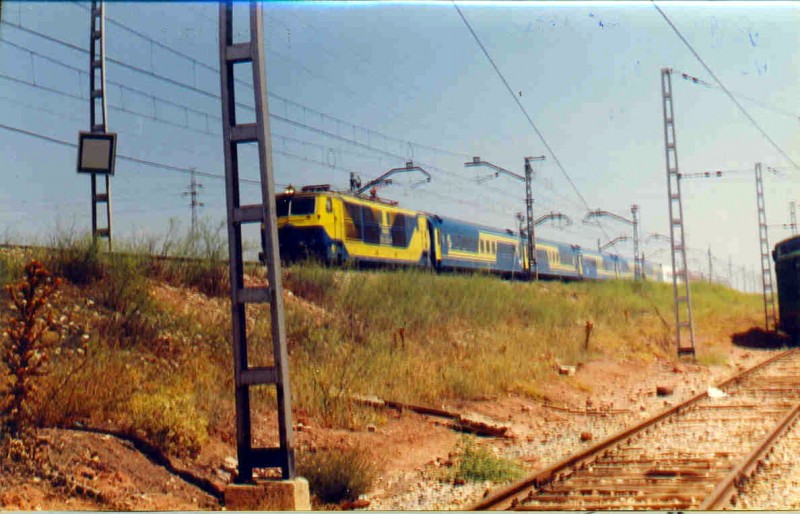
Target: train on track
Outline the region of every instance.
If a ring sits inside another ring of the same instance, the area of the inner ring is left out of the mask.
[[[778,293],[780,328],[796,342],[800,339],[800,236],[793,236],[776,244],[772,254],[775,265]]]
[[[289,262],[312,258],[334,265],[402,266],[431,268],[439,272],[481,271],[508,277],[526,277],[528,268],[527,239],[518,233],[399,207],[393,203],[331,190],[327,185],[302,187],[300,191],[289,190],[276,196],[279,243],[282,261]],[[632,262],[616,255],[583,249],[577,245],[536,239],[536,264],[540,278],[565,280],[598,279],[627,279],[635,276]],[[646,262],[642,268],[646,280],[664,281],[664,272],[660,264]]]

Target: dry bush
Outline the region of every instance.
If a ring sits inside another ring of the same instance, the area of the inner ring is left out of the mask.
[[[314,451],[297,452],[297,474],[307,479],[309,483],[310,492],[325,504],[338,503],[344,500],[355,500],[360,495],[369,491],[377,475],[377,470],[372,458],[363,449],[346,447],[333,449],[321,449]]]
[[[55,275],[63,278],[76,285],[87,285],[101,279],[105,276],[105,270],[96,244],[89,238],[78,239],[72,236],[62,235],[52,241],[53,250],[46,252],[43,257],[44,264]]]
[[[180,456],[196,457],[208,439],[207,422],[198,410],[191,395],[176,389],[162,387],[152,393],[135,393],[128,403],[127,410],[131,418],[131,431],[142,433],[149,441],[164,452]]]
[[[51,332],[58,327],[53,315],[49,301],[60,285],[60,279],[56,278],[40,263],[34,260],[25,267],[25,278],[16,284],[8,285],[4,288],[11,300],[12,310],[3,339],[1,360],[8,377],[5,388],[0,392],[0,419],[5,432],[12,437],[17,437],[33,427],[34,405],[39,388],[38,379],[47,372],[46,365],[50,358],[50,352],[60,339],[57,333]]]

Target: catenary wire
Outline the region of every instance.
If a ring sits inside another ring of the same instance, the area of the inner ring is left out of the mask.
[[[761,127],[744,108],[711,69],[705,62],[699,54],[686,39],[666,14],[657,4],[655,0],[651,0],[651,3],[664,19],[678,37],[690,51],[698,61],[736,106],[738,109],[761,134],[783,157],[791,163],[796,170],[800,171],[800,167]]]

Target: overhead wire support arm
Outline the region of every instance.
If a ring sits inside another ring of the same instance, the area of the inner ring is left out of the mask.
[[[598,246],[598,252],[602,252],[606,250],[606,249],[615,245],[616,243],[630,240],[631,239],[627,236],[619,236],[605,244],[601,246]]]
[[[642,261],[639,249],[639,227],[638,216],[639,206],[634,204],[631,208],[632,218],[630,219],[608,211],[600,210],[589,211],[584,218],[583,223],[588,224],[597,218],[607,217],[626,224],[633,227],[633,238],[632,238],[634,249],[634,276],[636,280],[640,280],[643,276],[642,269]],[[628,240],[627,236],[625,239],[616,238],[603,247],[612,246],[617,242],[623,240]]]
[[[543,161],[546,156],[530,157],[524,157],[524,167],[525,175],[523,176],[482,160],[478,156],[474,156],[471,162],[466,162],[464,167],[470,167],[485,166],[495,170],[495,176],[503,174],[524,182],[526,193],[526,224],[527,246],[527,272],[530,279],[538,280],[538,265],[536,253],[536,248],[533,213],[532,183],[533,169],[530,161]]]
[[[432,177],[430,173],[421,167],[414,165],[413,161],[408,161],[404,167],[394,168],[357,189],[353,191],[354,195],[359,196],[373,187],[379,187],[382,185],[387,185],[393,183],[387,178],[395,174],[418,171],[419,172],[426,176],[426,180],[422,181],[422,183],[429,183]],[[355,186],[358,182],[355,182],[355,177],[351,177],[351,186]],[[421,183],[415,183],[413,187],[418,185]]]
[[[534,227],[538,226],[547,221],[556,221],[563,222],[566,226],[570,226],[573,224],[571,219],[566,215],[562,213],[558,212],[551,212],[540,217],[536,219],[534,223]]]

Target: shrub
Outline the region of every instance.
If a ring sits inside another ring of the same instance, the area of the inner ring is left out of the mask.
[[[196,457],[208,439],[207,421],[195,408],[194,400],[191,394],[181,393],[176,390],[163,387],[153,393],[135,393],[129,402],[128,409],[131,419],[131,431],[140,432],[153,444],[166,453],[182,456]]]
[[[477,447],[472,439],[465,437],[459,444],[457,455],[457,462],[451,478],[477,482],[481,481],[504,482],[520,478],[523,473],[522,468],[517,464],[509,460],[495,456],[488,448]]]
[[[107,257],[108,264],[105,280],[97,283],[93,288],[94,295],[99,304],[113,311],[112,316],[98,324],[102,335],[108,339],[124,342],[143,342],[148,343],[154,341],[158,335],[158,328],[154,320],[155,315],[153,303],[149,295],[144,262],[137,256],[112,254]]]
[[[299,453],[297,457],[297,475],[306,478],[309,482],[310,492],[325,503],[336,503],[346,500],[354,500],[369,490],[377,474],[377,470],[370,456],[362,448],[342,448],[340,449],[324,449]]]
[[[99,255],[98,247],[89,237],[78,240],[71,236],[62,236],[53,241],[52,245],[54,249],[46,254],[44,258],[46,267],[51,270],[53,274],[62,277],[76,285],[87,285],[104,277],[104,268]]]
[[[5,286],[15,313],[11,315],[4,336],[1,359],[9,378],[0,398],[0,420],[10,436],[16,437],[32,424],[34,396],[39,388],[34,379],[45,373],[45,366],[49,359],[49,351],[59,340],[58,336],[45,337],[48,330],[57,327],[48,301],[60,286],[60,280],[53,277],[43,265],[33,259],[25,268],[25,278],[17,284]]]

